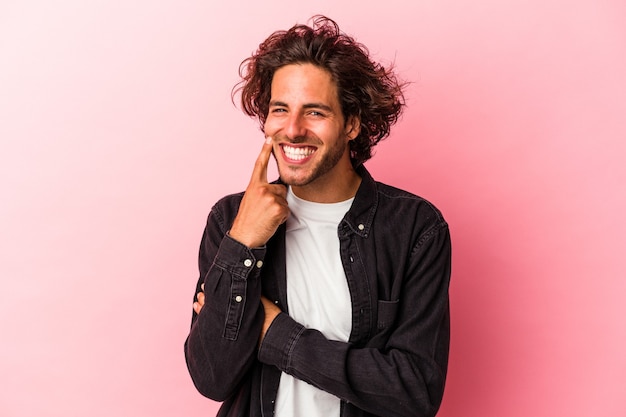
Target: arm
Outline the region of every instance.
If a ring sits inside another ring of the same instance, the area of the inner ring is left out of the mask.
[[[353,406],[376,415],[397,416],[434,416],[442,399],[447,366],[449,335],[449,317],[448,288],[450,272],[450,243],[447,225],[441,223],[420,246],[415,248],[405,272],[404,282],[395,322],[383,347],[370,344],[358,347],[349,343],[327,340],[318,330],[305,328],[282,312],[276,317],[266,333],[259,350],[259,360],[267,364],[274,365],[283,371],[337,396]]]
[[[237,387],[255,359],[259,336],[263,322],[263,312],[260,306],[261,287],[257,262],[264,258],[264,249],[252,250],[242,245],[227,235],[222,235],[216,227],[216,216],[212,213],[209,218],[201,244],[200,255],[200,278],[197,285],[203,287],[204,292],[197,297],[197,305],[194,310],[191,329],[185,344],[185,354],[189,371],[196,388],[205,396],[218,401],[224,401]],[[245,260],[249,260],[250,267],[246,266]],[[206,306],[201,311],[197,306]]]
[[[202,240],[199,257],[200,275],[195,292],[204,291],[200,298],[195,299],[191,330],[185,344],[185,351],[188,368],[195,385],[202,394],[215,400],[222,401],[229,397],[237,388],[256,358],[256,351],[264,319],[264,313],[260,303],[261,291],[260,272],[265,254],[265,244],[288,215],[285,186],[267,183],[267,167],[272,149],[272,140],[267,139],[255,164],[250,182],[241,200],[231,197],[220,201],[210,213]]]

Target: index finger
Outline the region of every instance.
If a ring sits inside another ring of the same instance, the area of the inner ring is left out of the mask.
[[[273,148],[272,141],[272,137],[268,137],[267,136],[260,153],[255,162],[254,169],[252,175],[251,182],[256,182],[267,183],[267,170],[269,161]]]

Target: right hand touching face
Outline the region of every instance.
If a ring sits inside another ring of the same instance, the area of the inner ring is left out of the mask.
[[[267,169],[272,150],[272,139],[268,136],[255,163],[251,179],[243,197],[239,210],[229,233],[232,238],[251,248],[263,246],[273,235],[277,229],[288,217],[289,211],[286,199],[287,190],[284,185],[269,183],[267,177]]]

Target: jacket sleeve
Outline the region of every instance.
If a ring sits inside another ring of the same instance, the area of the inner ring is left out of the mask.
[[[447,367],[449,344],[449,287],[451,250],[448,226],[445,222],[435,226],[421,239],[413,250],[404,273],[402,292],[398,305],[398,313],[389,334],[384,343],[369,343],[360,347],[349,343],[328,340],[318,330],[305,328],[283,312],[276,318],[268,330],[259,350],[259,360],[277,367],[281,370],[337,396],[347,403],[347,407],[355,407],[374,415],[395,416],[434,416],[439,408],[443,394]]]
[[[261,288],[259,275],[266,248],[250,249],[231,238],[226,231],[230,224],[225,220],[216,206],[210,213],[200,246],[199,261],[200,276],[197,284],[196,293],[200,291],[200,285],[204,283],[205,304],[199,315],[193,313],[191,329],[185,343],[185,356],[189,372],[198,391],[205,396],[217,401],[223,401],[233,394],[256,358],[258,341],[264,317],[260,302]]]

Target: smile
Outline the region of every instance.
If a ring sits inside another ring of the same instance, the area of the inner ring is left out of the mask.
[[[301,161],[307,158],[316,152],[316,148],[307,146],[297,147],[292,146],[283,144],[281,147],[286,157],[291,160],[296,161]]]

